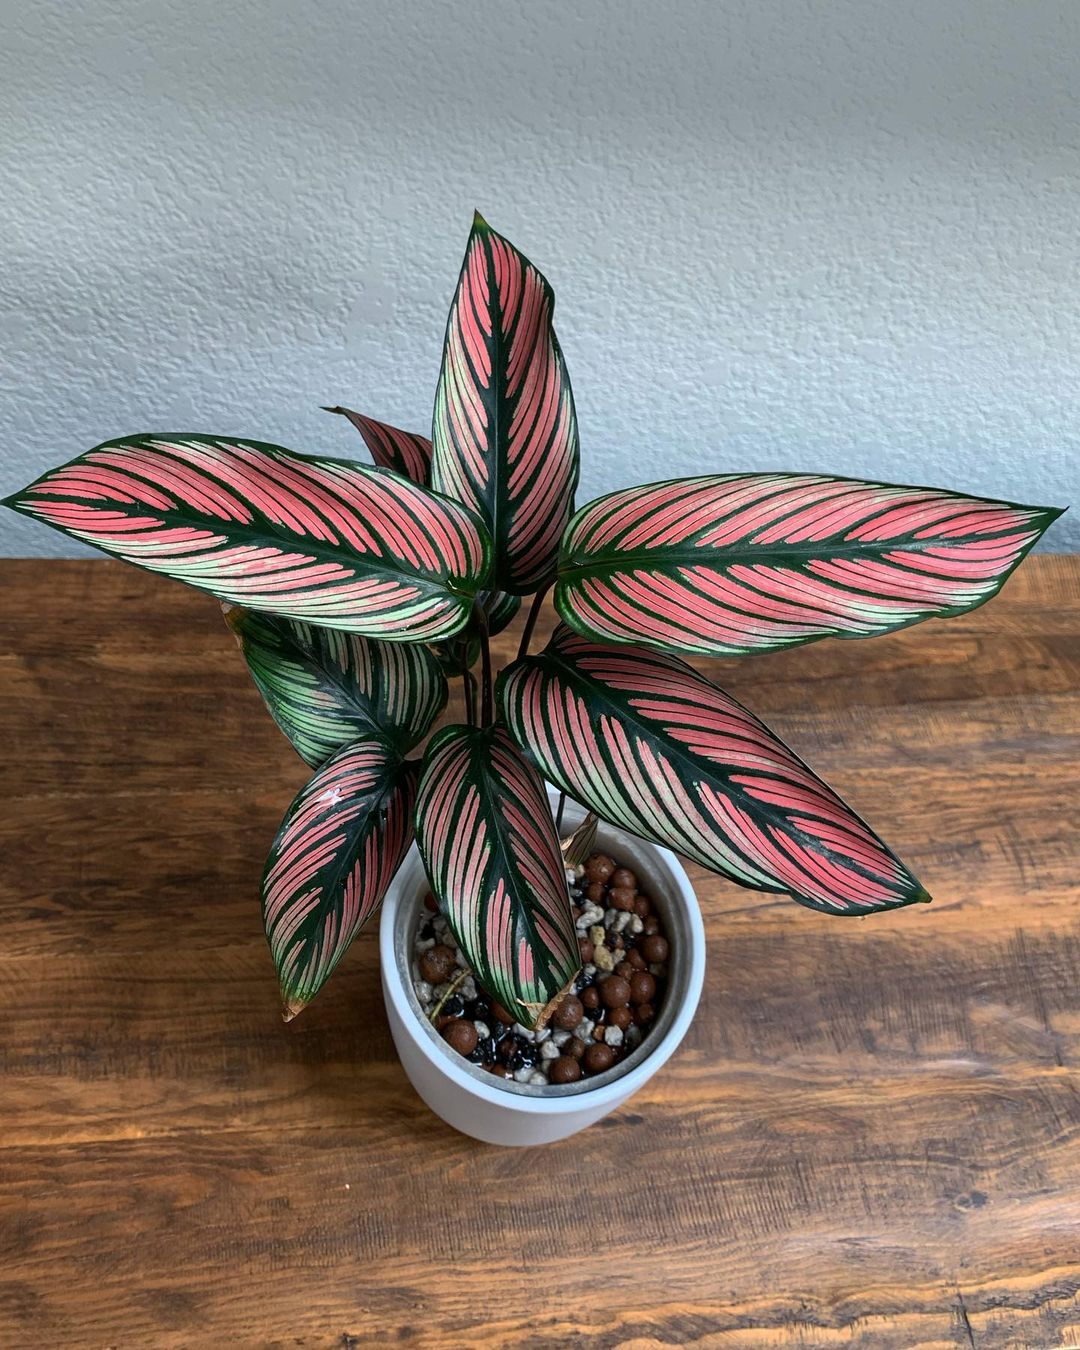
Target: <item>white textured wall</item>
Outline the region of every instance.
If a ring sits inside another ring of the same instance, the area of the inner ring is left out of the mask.
[[[775,1],[771,0],[318,0],[0,0],[0,488],[7,489],[112,435],[153,429],[245,433],[302,450],[347,454],[358,445],[348,424],[317,410],[339,400],[412,429],[427,428],[447,305],[475,204],[545,270],[557,290],[559,328],[576,391],[585,451],[581,499],[630,481],[713,470],[799,468],[950,486],[1053,505],[1080,499],[1080,5],[1074,0]],[[0,548],[9,553],[64,552],[61,536],[8,515]],[[1080,547],[1080,510],[1054,528],[1051,547]]]

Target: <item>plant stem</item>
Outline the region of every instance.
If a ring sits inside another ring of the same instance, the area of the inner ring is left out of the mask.
[[[462,674],[462,692],[467,724],[471,727],[475,726],[476,720],[476,685],[475,678],[470,669],[463,669]]]
[[[526,654],[548,587],[544,586],[536,592],[526,620],[517,655],[517,659],[521,659]]]
[[[467,979],[469,974],[468,970],[462,970],[450,984],[443,996],[436,1004],[428,1015],[430,1021],[434,1024],[444,1005],[462,983]]]
[[[493,689],[491,656],[487,616],[482,606],[477,606],[480,632],[482,663],[482,689],[481,726],[490,726],[493,719]]]
[[[559,796],[555,820],[557,834],[561,829],[564,809],[566,801],[566,793],[561,791]]]

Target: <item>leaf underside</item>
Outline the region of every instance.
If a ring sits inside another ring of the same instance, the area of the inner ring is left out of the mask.
[[[479,982],[526,1026],[535,1026],[576,975],[580,962],[562,855],[543,783],[501,726],[478,729],[455,725],[440,732],[428,748],[417,798],[417,839],[433,892]]]
[[[383,469],[303,456],[260,442],[183,434],[129,437],[106,443],[43,476],[7,502],[10,507],[129,562],[168,575],[231,603],[391,641],[433,641],[453,635],[469,622],[474,592],[482,587],[490,566],[490,542],[477,518],[459,505]]]
[[[607,820],[643,837],[668,846],[749,888],[788,893],[808,907],[836,914],[864,914],[930,899],[914,877],[859,817],[757,718],[685,663],[668,655],[589,641],[562,626],[545,651],[517,662],[500,676],[500,701],[510,732],[530,753],[545,777]]]
[[[304,760],[315,769],[340,747],[364,737],[380,736],[403,753],[423,738],[447,701],[447,681],[434,654],[425,645],[379,642],[362,636],[233,607],[226,616],[257,687],[273,718]]]
[[[1059,512],[934,490],[809,475],[741,474],[674,480],[618,491],[586,505],[576,514],[564,537],[554,602],[565,622],[584,636],[700,654],[737,655],[787,648],[828,636],[855,638],[887,633],[931,617],[960,614],[990,599]]]

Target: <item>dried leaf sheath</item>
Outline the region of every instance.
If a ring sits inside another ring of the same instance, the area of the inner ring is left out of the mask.
[[[599,819],[595,812],[590,811],[570,835],[561,838],[560,845],[566,867],[582,866],[594,850],[598,829]]]

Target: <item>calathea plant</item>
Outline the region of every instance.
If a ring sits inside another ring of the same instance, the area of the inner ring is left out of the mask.
[[[270,713],[314,773],[285,814],[262,878],[264,922],[289,1018],[314,997],[381,900],[415,833],[436,899],[481,983],[525,1024],[537,1026],[576,975],[580,962],[563,865],[543,778],[616,825],[672,848],[746,887],[782,893],[826,914],[861,915],[930,899],[912,873],[850,808],[758,719],[679,657],[764,654],[827,637],[865,638],[974,608],[992,596],[1059,512],[929,489],[806,474],[725,473],[621,489],[574,511],[579,439],[571,387],[552,325],[553,293],[540,271],[478,216],[450,310],[430,441],[338,407],[362,433],[376,467],[227,436],[142,434],[103,443],[10,497],[8,505],[109,553],[218,596]],[[513,618],[525,596],[532,598],[517,659],[493,681],[489,638]],[[538,611],[550,591],[562,622],[543,651],[528,651]],[[447,700],[449,679],[462,680],[463,721],[445,727],[417,751]]]

